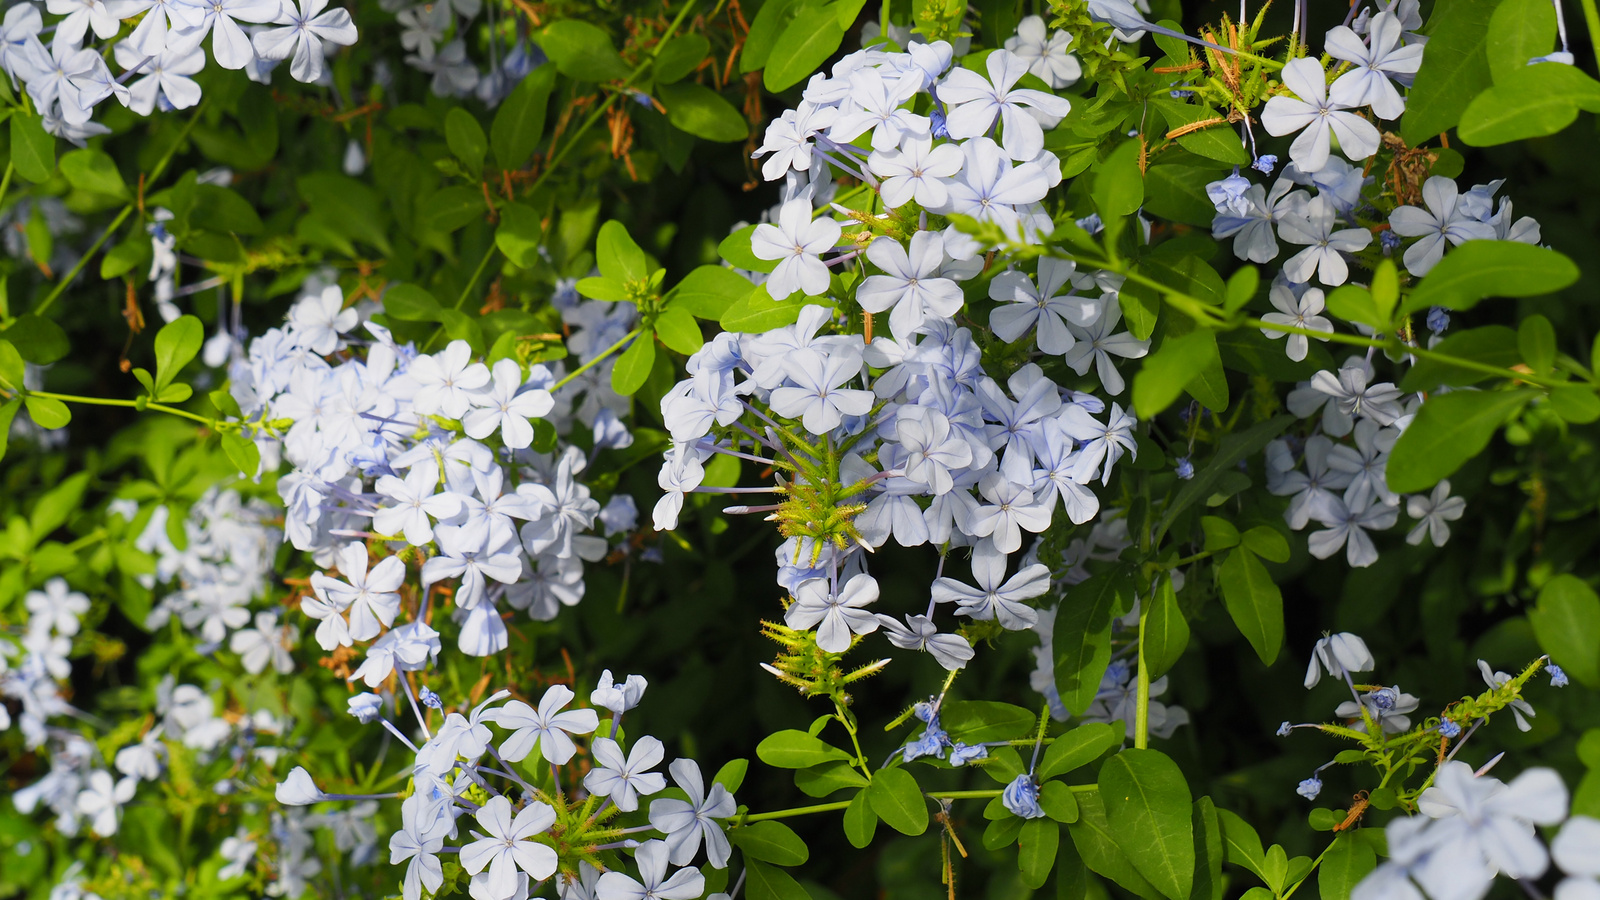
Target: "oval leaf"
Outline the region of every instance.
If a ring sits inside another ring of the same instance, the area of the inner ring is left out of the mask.
[[[909,835],[919,835],[927,829],[929,818],[927,804],[915,779],[909,772],[901,768],[888,768],[876,771],[866,791],[873,811],[886,823],[899,832]]]
[[[1098,782],[1113,840],[1140,873],[1169,900],[1188,900],[1193,885],[1195,861],[1190,790],[1180,770],[1168,757],[1156,750],[1129,749],[1109,759],[1101,769]]]

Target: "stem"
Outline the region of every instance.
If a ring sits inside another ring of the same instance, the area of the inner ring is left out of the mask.
[[[114,233],[135,209],[138,201],[127,204],[101,236],[80,258],[71,270],[56,285],[49,295],[33,310],[34,314],[42,315],[68,287],[110,236]],[[178,148],[197,124],[199,115],[206,105],[202,102],[195,110],[178,136],[146,178],[147,185],[160,177]],[[4,178],[9,181],[11,170],[9,166]]]
[[[489,247],[452,308],[459,311],[476,286],[491,260],[499,250],[497,245],[492,239]],[[427,352],[444,332],[444,327],[442,323],[429,338],[426,344],[422,347],[422,352]]]
[[[849,807],[851,801],[836,802],[805,807],[800,807],[764,813],[748,814],[738,819],[738,824],[743,824],[751,822],[780,819],[816,813],[844,810]]]
[[[69,395],[41,391],[26,391],[27,395],[57,400],[63,402],[91,405],[139,408],[139,401]],[[146,403],[143,408],[182,417],[215,428],[217,424],[215,420],[182,409],[159,403]]]
[[[639,336],[644,330],[644,326],[638,326],[610,347],[605,350],[589,362],[584,364],[558,381],[548,390],[553,393],[608,357],[634,338]]]
[[[1591,37],[1591,42],[1598,66],[1600,66],[1600,13],[1597,9],[1595,0],[1581,0],[1586,25]]]
[[[1289,888],[1278,900],[1288,900],[1295,892],[1316,870],[1327,853],[1337,842],[1337,836],[1335,840],[1330,842],[1312,863],[1310,868],[1302,878]]]
[[[1136,714],[1134,744],[1135,749],[1144,749],[1148,748],[1149,698],[1150,678],[1145,656],[1145,642],[1150,605],[1154,598],[1153,594],[1146,597],[1141,606],[1139,622],[1138,662],[1136,692]]]

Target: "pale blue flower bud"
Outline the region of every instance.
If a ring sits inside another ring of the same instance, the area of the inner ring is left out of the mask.
[[[988,754],[988,747],[982,744],[969,745],[956,741],[952,746],[949,757],[949,761],[952,766],[961,766],[974,760],[986,758]]]
[[[1438,727],[1438,731],[1441,736],[1449,739],[1453,739],[1461,734],[1462,729],[1460,725],[1449,719],[1443,719]]]
[[[1177,460],[1175,472],[1181,480],[1191,480],[1195,474],[1194,466],[1188,457],[1182,457]]]
[[[363,723],[371,723],[381,714],[382,700],[376,693],[365,692],[348,698],[347,704],[349,713]]]
[[[1430,309],[1426,318],[1426,325],[1434,335],[1442,334],[1450,325],[1450,318],[1446,309],[1442,307],[1435,306]]]
[[[1271,154],[1262,154],[1255,159],[1250,167],[1265,174],[1270,175],[1275,169],[1278,164],[1278,156]]]
[[[1040,789],[1031,774],[1023,774],[1016,777],[1002,792],[1002,804],[1013,814],[1023,818],[1041,818],[1044,813],[1038,802]]]
[[[1284,721],[1276,733],[1278,737],[1288,737],[1292,732],[1293,727],[1290,722]]]
[[[1297,788],[1296,793],[1308,800],[1315,800],[1322,788],[1323,784],[1315,775],[1300,782]]]
[[[418,699],[423,705],[433,709],[442,709],[442,701],[438,694],[425,686],[420,689]]]
[[[1565,672],[1557,665],[1552,662],[1547,665],[1551,680],[1551,685],[1558,688],[1568,686],[1569,680]]]

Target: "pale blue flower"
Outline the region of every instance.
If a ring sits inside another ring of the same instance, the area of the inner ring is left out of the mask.
[[[1039,818],[1045,815],[1039,803],[1040,787],[1030,772],[1017,776],[1002,792],[1002,804],[1013,814],[1022,818]]]

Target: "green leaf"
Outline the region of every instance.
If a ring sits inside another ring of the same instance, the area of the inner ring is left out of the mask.
[[[1297,420],[1291,415],[1280,415],[1240,432],[1229,435],[1220,442],[1217,453],[1180,490],[1169,506],[1158,527],[1155,538],[1157,544],[1181,513],[1195,502],[1211,496],[1219,479],[1226,473],[1235,472],[1238,462],[1257,453]]]
[[[1063,704],[1075,715],[1082,715],[1093,701],[1110,660],[1110,635],[1113,618],[1132,596],[1132,578],[1123,568],[1114,571],[1097,574],[1080,584],[1067,589],[1066,598],[1058,608],[1052,635],[1055,682]]]
[[[758,758],[767,764],[778,768],[801,769],[835,760],[851,760],[850,754],[825,742],[806,732],[795,730],[783,730],[768,736],[758,744],[756,752]]]
[[[913,775],[903,768],[885,768],[875,772],[866,790],[873,811],[888,825],[901,833],[914,836],[923,833],[927,828],[929,817],[927,803]]]
[[[33,314],[19,315],[1,334],[25,360],[36,365],[48,365],[66,357],[71,348],[66,332],[53,320]]]
[[[18,175],[31,182],[39,183],[49,180],[56,168],[55,139],[43,129],[42,120],[37,117],[13,114],[10,120],[10,137],[11,159]]]
[[[622,396],[629,396],[637,392],[648,378],[656,357],[655,342],[652,335],[648,333],[641,333],[617,359],[612,375],[612,389]]]
[[[631,75],[631,69],[618,53],[608,35],[595,25],[576,19],[562,19],[547,26],[536,41],[562,74],[579,81],[598,82],[626,79]]]
[[[1099,792],[1089,792],[1079,798],[1080,814],[1078,821],[1069,826],[1069,833],[1076,850],[1089,870],[1110,879],[1123,888],[1146,900],[1160,900],[1162,893],[1138,871],[1115,840],[1107,817],[1104,800]]]
[[[1540,590],[1536,607],[1528,611],[1528,617],[1541,647],[1573,678],[1590,688],[1600,688],[1600,645],[1594,638],[1600,631],[1600,597],[1583,581],[1571,575],[1563,574],[1550,579]]]
[[[221,444],[226,455],[244,477],[254,477],[259,469],[260,461],[260,451],[255,442],[236,432],[224,432],[221,437]]]
[[[420,285],[404,283],[391,286],[384,292],[383,299],[384,310],[389,317],[403,321],[436,322],[440,320],[441,306],[433,295]]]
[[[680,80],[694,71],[710,51],[710,44],[707,38],[700,34],[691,33],[675,36],[659,48],[654,65],[654,79],[658,85],[667,85]]]
[[[1579,276],[1579,269],[1570,259],[1557,251],[1513,241],[1473,240],[1451,249],[1402,303],[1401,313],[1410,313],[1436,306],[1459,310],[1469,309],[1486,297],[1527,297],[1548,294],[1573,284]]]
[[[214,408],[223,416],[239,419],[244,417],[241,409],[238,403],[226,388],[209,392],[208,399]]]
[[[1201,797],[1193,803],[1193,825],[1196,855],[1195,879],[1192,900],[1221,900],[1224,887],[1221,870],[1224,854],[1220,823],[1217,811],[1210,797]]]
[[[1505,326],[1492,325],[1456,332],[1430,349],[1435,353],[1505,368],[1517,365],[1522,361],[1517,332]],[[1431,357],[1417,359],[1399,384],[1401,390],[1407,392],[1428,392],[1441,385],[1462,386],[1471,385],[1496,376],[1477,370],[1454,365]]]
[[[1209,228],[1216,216],[1215,208],[1205,193],[1205,185],[1226,173],[1206,166],[1163,162],[1149,166],[1145,174],[1145,211],[1152,215],[1190,225]]]
[[[693,315],[683,309],[667,308],[660,313],[655,322],[655,333],[668,348],[685,355],[692,354],[700,349],[704,342],[703,334]]]
[[[1388,317],[1381,312],[1367,288],[1356,285],[1346,284],[1330,292],[1326,298],[1326,308],[1329,313],[1338,318],[1371,326],[1378,329],[1387,329],[1389,324]]]
[[[1144,198],[1144,182],[1138,165],[1139,145],[1136,141],[1124,141],[1096,166],[1091,194],[1102,217],[1108,224],[1114,218],[1120,219],[1137,211]]]
[[[1098,782],[1112,837],[1139,872],[1169,900],[1188,900],[1194,881],[1195,854],[1190,792],[1181,772],[1171,759],[1157,750],[1129,749],[1109,758],[1100,770]]]
[[[1530,59],[1548,54],[1554,48],[1557,32],[1557,21],[1553,5],[1542,0],[1501,0],[1491,16],[1487,35],[1486,54],[1492,77],[1497,84],[1527,68]]]
[[[1287,562],[1290,556],[1290,549],[1287,539],[1276,529],[1270,526],[1254,526],[1244,533],[1242,543],[1255,554],[1270,561],[1281,564]]]
[[[793,830],[777,821],[761,821],[742,827],[729,829],[728,834],[731,843],[743,850],[747,858],[782,866],[795,866],[805,863],[809,856],[807,845]]]
[[[205,335],[204,327],[197,317],[190,315],[184,315],[163,327],[155,337],[154,346],[157,365],[155,383],[158,389],[172,383],[182,368],[195,358],[203,344]]]
[[[1398,272],[1392,259],[1382,259],[1374,273],[1370,289],[1370,299],[1379,317],[1386,326],[1390,322],[1399,299],[1399,287]]]
[[[1236,814],[1220,808],[1217,812],[1222,831],[1226,861],[1245,868],[1265,880],[1264,853],[1261,840],[1253,827]]]
[[[1170,577],[1162,576],[1156,589],[1143,632],[1143,659],[1152,679],[1161,677],[1178,661],[1188,644],[1190,637],[1190,628],[1178,604]]]
[[[863,849],[870,845],[874,836],[878,819],[869,802],[867,791],[863,789],[853,797],[843,815],[843,828],[846,836],[851,845],[859,849]]]
[[[1544,62],[1524,67],[1508,74],[1495,85],[1476,96],[1462,113],[1458,131],[1462,141],[1473,146],[1491,146],[1558,133],[1572,123],[1580,110],[1600,111],[1600,84],[1573,66],[1555,62]]]
[[[745,298],[731,305],[721,316],[719,323],[725,331],[740,333],[762,333],[797,322],[804,305],[815,302],[817,298],[807,298],[797,295],[784,301],[774,301],[764,286],[756,286]]]
[[[1043,886],[1053,868],[1060,840],[1060,824],[1049,818],[1042,817],[1029,820],[1023,824],[1018,839],[1018,865],[1022,875],[1022,881],[1025,886],[1035,890]]]
[[[577,281],[575,289],[580,295],[593,299],[608,302],[616,302],[629,299],[630,295],[626,285],[618,279],[601,277],[587,277]]]
[[[761,5],[755,17],[750,23],[750,27],[740,54],[740,73],[745,74],[764,68],[771,52],[781,34],[802,4],[799,0],[765,0]]]
[[[62,173],[73,187],[82,190],[123,199],[131,198],[129,190],[113,159],[103,151],[91,149],[79,149],[67,153],[60,160],[59,165]]]
[[[1037,726],[1038,718],[1034,712],[1019,706],[995,701],[946,701],[940,708],[940,722],[952,739],[971,744],[1014,739],[1029,736]]]
[[[721,784],[730,792],[736,792],[742,784],[749,767],[749,760],[742,758],[738,758],[729,761],[722,766],[713,778],[713,783]]]
[[[691,82],[661,85],[658,92],[672,125],[692,135],[715,142],[735,142],[744,140],[749,134],[749,125],[738,109],[721,95],[706,86]]]
[[[1209,126],[1180,135],[1176,140],[1181,147],[1196,155],[1235,165],[1249,165],[1251,157],[1232,125],[1211,108],[1192,104],[1167,96],[1153,96],[1149,100],[1166,121],[1169,131],[1210,119],[1218,120]]]
[[[471,222],[484,218],[489,212],[481,188],[456,185],[443,188],[433,193],[422,204],[423,215],[420,224],[424,228],[446,234],[459,230]]]
[[[1166,337],[1157,349],[1147,357],[1134,379],[1132,394],[1135,408],[1140,418],[1148,419],[1166,409],[1183,391],[1186,385],[1200,375],[1209,364],[1220,364],[1215,335],[1207,329],[1197,329],[1186,334]]]
[[[264,224],[252,204],[236,192],[218,185],[200,184],[194,187],[194,206],[189,215],[189,223],[193,227],[222,234],[259,235],[264,231]]]
[[[63,427],[70,423],[71,413],[67,406],[60,401],[35,395],[27,395],[24,400],[29,415],[38,426],[47,429],[54,429]]]
[[[541,218],[535,210],[520,203],[508,203],[500,209],[500,220],[495,233],[496,246],[514,264],[525,269],[533,267],[540,258],[538,251],[544,238]]]
[[[774,44],[766,62],[763,80],[765,87],[774,93],[783,91],[807,78],[838,49],[847,31],[839,25],[834,11],[823,6],[804,5],[800,7]]]
[[[1551,408],[1565,421],[1575,424],[1587,424],[1600,419],[1600,397],[1597,397],[1592,388],[1585,386],[1567,386],[1553,388],[1550,392],[1549,397]]]
[[[1260,278],[1258,269],[1252,265],[1244,265],[1230,276],[1227,283],[1224,307],[1228,312],[1234,312],[1246,306],[1255,296],[1259,288]]]
[[[834,760],[826,763],[796,770],[794,776],[795,785],[806,795],[818,798],[826,797],[839,790],[866,787],[867,779],[847,761]],[[712,486],[733,484],[737,479],[737,474]],[[726,457],[727,464],[736,468],[737,461]],[[714,472],[706,476],[714,481]]]
[[[449,149],[463,164],[468,173],[475,178],[480,176],[488,149],[488,138],[478,120],[462,106],[452,108],[445,116],[445,136]]]
[[[555,83],[556,73],[555,67],[537,67],[523,79],[501,105],[490,126],[490,143],[500,167],[507,170],[519,169],[526,163],[540,142],[545,125],[550,96]]]
[[[714,265],[702,265],[691,271],[667,296],[670,307],[684,310],[697,317],[717,321],[731,306],[751,293],[751,282],[726,267]]]
[[[1227,549],[1238,545],[1242,539],[1240,533],[1232,523],[1225,519],[1212,516],[1205,516],[1200,519],[1204,537],[1203,550],[1213,552]]]
[[[747,879],[746,884],[746,893],[750,900],[810,900],[809,894],[795,879],[782,869],[754,860],[748,860],[746,866]]]
[[[1395,444],[1386,468],[1388,486],[1397,493],[1423,492],[1454,472],[1469,459],[1482,452],[1500,426],[1525,405],[1535,393],[1530,391],[1459,391],[1432,397],[1423,404],[1412,423]]]
[[[1026,821],[1009,813],[1001,806],[1002,818],[992,820],[986,828],[983,837],[984,848],[991,850],[998,850],[1016,843],[1022,827]]]
[[[1232,619],[1265,664],[1271,665],[1277,657],[1283,640],[1283,604],[1281,592],[1255,554],[1242,546],[1230,552],[1219,568],[1219,577],[1225,605]]]
[[[1079,810],[1074,791],[1065,783],[1060,781],[1048,781],[1041,786],[1039,802],[1041,809],[1052,819],[1065,825],[1076,821],[1079,815]]]
[[[1323,854],[1317,876],[1317,886],[1320,900],[1348,900],[1355,885],[1376,868],[1376,855],[1371,844],[1354,832],[1346,832],[1336,836],[1333,843]]]
[[[1038,777],[1042,780],[1047,780],[1077,769],[1100,757],[1105,751],[1121,743],[1122,737],[1110,725],[1096,722],[1083,724],[1055,738],[1045,752],[1037,772]]]
[[[648,261],[644,252],[631,237],[623,224],[615,220],[609,220],[601,226],[596,244],[597,265],[602,275],[608,278],[624,282],[645,280],[648,275]]]
[[[1401,121],[1401,134],[1409,146],[1416,146],[1455,126],[1472,99],[1492,83],[1486,48],[1490,18],[1501,0],[1454,0],[1436,5],[1424,29],[1429,36],[1420,69],[1407,96],[1407,111]]]
[[[132,271],[148,267],[152,257],[150,242],[136,239],[116,244],[103,254],[100,269],[101,278],[107,280],[119,277]]]
[[[1553,367],[1557,351],[1555,330],[1549,320],[1541,314],[1531,314],[1520,322],[1517,334],[1518,347],[1523,361],[1537,374],[1548,373]]]
[[[371,187],[355,179],[337,172],[316,172],[296,178],[295,185],[300,197],[309,205],[315,218],[332,231],[369,246],[387,255],[393,252],[387,233],[390,219],[380,195]],[[483,211],[481,192],[474,215],[481,216]]]
[[[751,247],[751,237],[758,225],[749,225],[734,232],[720,242],[718,249],[720,257],[738,269],[767,273],[774,271],[778,262],[774,260],[763,260],[753,254]]]

